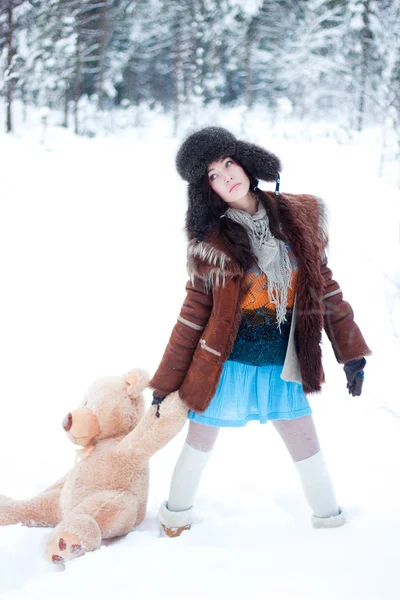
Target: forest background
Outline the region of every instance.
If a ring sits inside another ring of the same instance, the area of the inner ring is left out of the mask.
[[[59,124],[73,129],[77,134],[93,136],[98,132],[141,123],[143,112],[148,109],[170,115],[172,134],[177,137],[188,122],[194,127],[220,107],[241,106],[242,129],[246,130],[246,114],[258,105],[267,106],[271,121],[289,117],[306,121],[329,121],[335,124],[335,134],[341,142],[372,123],[382,128],[382,160],[400,157],[400,0],[210,0],[0,0],[0,93],[5,103],[4,123],[7,131],[13,131],[13,103],[18,100],[22,105],[25,119],[31,106],[40,107],[43,121],[56,111]]]

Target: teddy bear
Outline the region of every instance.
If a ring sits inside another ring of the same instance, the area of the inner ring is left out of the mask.
[[[75,464],[65,476],[36,496],[27,500],[16,500],[0,494],[0,525],[21,524],[31,527],[53,527],[45,542],[45,557],[54,563],[63,563],[100,548],[102,541],[124,535],[139,525],[145,517],[148,493],[149,471],[149,459],[181,430],[186,420],[188,410],[180,399],[177,391],[164,398],[161,413],[159,406],[150,406],[146,412],[143,394],[150,378],[143,369],[136,368],[122,377],[104,377],[94,382],[86,392],[79,407],[68,414],[63,421],[63,427],[71,441],[81,447]]]

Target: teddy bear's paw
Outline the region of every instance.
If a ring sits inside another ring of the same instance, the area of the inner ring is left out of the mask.
[[[100,547],[102,538],[100,529],[97,523],[91,516],[84,514],[73,514],[67,517],[52,530],[47,539],[45,551],[46,558],[51,562],[58,564],[63,563],[83,555],[87,552],[95,550]]]
[[[69,532],[61,532],[55,538],[49,541],[46,550],[46,555],[49,560],[56,564],[62,564],[68,561],[83,555],[87,551],[85,545],[79,537]]]

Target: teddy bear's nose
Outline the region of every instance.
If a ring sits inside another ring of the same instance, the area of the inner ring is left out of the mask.
[[[64,430],[68,432],[71,428],[72,424],[72,414],[70,413],[63,419],[63,423],[62,423]]]

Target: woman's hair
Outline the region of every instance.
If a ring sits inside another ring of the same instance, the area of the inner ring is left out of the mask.
[[[254,258],[251,248],[250,240],[244,227],[228,218],[220,218],[223,214],[230,206],[216,194],[211,187],[209,181],[207,172],[203,177],[202,186],[203,199],[213,214],[219,222],[219,234],[226,248],[242,267],[244,270],[248,267]],[[275,201],[270,199],[264,192],[257,187],[257,180],[248,174],[246,170],[244,170],[250,181],[250,188],[262,203],[266,209],[270,230],[274,237],[283,241],[287,240],[280,227],[278,211],[277,206]],[[235,160],[243,169],[243,166]]]

